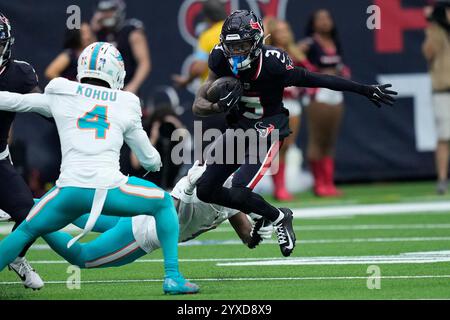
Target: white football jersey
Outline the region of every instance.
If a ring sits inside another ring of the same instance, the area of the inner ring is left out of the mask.
[[[195,193],[191,196],[186,196],[184,192],[187,182],[187,178],[183,177],[177,184],[172,192],[172,196],[180,200],[178,207],[179,227],[180,232],[179,237],[179,242],[184,242],[194,238],[205,232],[215,228],[222,223],[239,212],[238,210],[203,202],[197,198]],[[150,216],[141,216],[132,217],[133,234],[139,246],[148,253],[160,247],[159,241],[157,237],[156,227],[154,218]]]
[[[29,94],[23,95],[6,92],[0,92],[0,110],[9,110],[19,112],[36,112],[55,119],[61,143],[62,159],[60,176],[56,183],[58,187],[71,186],[75,187],[108,189],[117,187],[126,182],[127,178],[120,171],[119,161],[121,148],[125,140],[146,170],[160,164],[160,155],[151,145],[145,132],[142,128],[140,102],[137,96],[131,93],[93,85],[83,84],[62,78],[56,78],[47,85],[44,94]]]

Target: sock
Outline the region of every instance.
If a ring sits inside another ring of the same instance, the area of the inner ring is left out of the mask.
[[[0,271],[2,271],[6,266],[12,262],[18,257],[20,253],[27,244],[35,240],[35,238],[28,230],[27,224],[28,223],[24,222],[12,233],[3,239],[0,243]]]
[[[165,273],[166,277],[175,277],[179,276],[178,259],[178,249],[179,229],[179,225],[177,213],[173,205],[170,205],[157,212],[154,216],[156,223],[157,235],[163,251]]]

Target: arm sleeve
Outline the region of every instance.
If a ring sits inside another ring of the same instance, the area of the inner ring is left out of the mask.
[[[136,156],[142,166],[148,171],[153,171],[159,168],[161,163],[161,158],[159,153],[152,145],[145,131],[143,130],[140,115],[137,114],[133,120],[131,125],[126,131],[124,135],[124,139],[127,144]]]
[[[0,110],[4,111],[17,112],[34,112],[42,115],[46,117],[52,117],[50,106],[50,100],[48,95],[35,93],[27,94],[22,94],[7,92],[0,92]]]
[[[314,88],[325,88],[337,91],[345,91],[354,92],[363,95],[368,95],[367,86],[341,77],[317,73],[308,71],[306,69],[295,67],[290,70],[287,70],[285,74],[284,81],[286,87],[292,86]]]

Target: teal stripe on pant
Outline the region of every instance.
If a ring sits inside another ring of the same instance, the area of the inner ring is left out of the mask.
[[[16,258],[26,244],[38,237],[61,229],[87,212],[90,212],[95,190],[86,188],[66,187],[60,189],[52,190],[43,197],[40,202],[33,207],[28,218],[12,233],[0,242],[0,270],[2,270]],[[154,216],[156,224],[157,234],[164,256],[164,264],[166,276],[175,277],[179,276],[178,265],[178,240],[179,232],[178,217],[170,194],[163,192],[154,184],[148,181],[134,177],[130,177],[127,183],[127,187],[134,186],[136,190],[140,187],[155,190],[160,190],[161,198],[153,198],[124,191],[119,188],[109,190],[104,206],[104,214],[113,216],[130,217],[143,214]],[[40,208],[39,212],[35,208]]]
[[[122,266],[128,264],[145,255],[147,253],[140,248],[129,252],[123,249],[136,242],[132,230],[132,218],[120,218],[119,222],[112,228],[102,234],[92,241],[85,243],[75,243],[71,248],[67,248],[67,244],[73,237],[69,234],[61,231],[48,234],[43,237],[53,250],[71,264],[79,266],[81,268],[97,268]],[[108,217],[105,216],[103,221],[106,225],[102,225],[102,222],[96,224],[98,228],[105,228],[109,226]]]

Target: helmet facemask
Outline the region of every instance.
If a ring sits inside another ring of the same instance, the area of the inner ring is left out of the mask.
[[[11,48],[14,42],[14,38],[11,35],[11,27],[7,18],[0,14],[0,49],[0,67],[2,67],[6,65],[9,61],[11,57]]]

